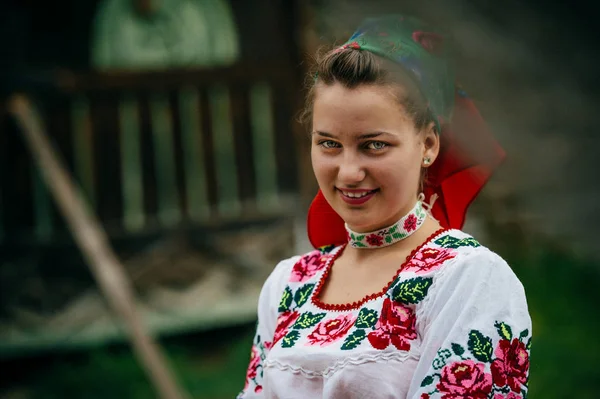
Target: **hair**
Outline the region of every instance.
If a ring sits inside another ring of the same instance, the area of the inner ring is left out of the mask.
[[[301,114],[301,121],[307,126],[312,126],[313,109],[317,86],[322,85],[328,86],[339,83],[350,89],[363,85],[375,85],[390,88],[393,95],[397,100],[401,111],[407,113],[414,123],[415,128],[420,132],[434,121],[433,116],[429,110],[427,101],[414,80],[404,68],[392,61],[376,55],[370,52],[350,47],[346,48],[337,48],[329,51],[323,55],[317,55],[315,66],[309,75],[308,89],[304,109]]]

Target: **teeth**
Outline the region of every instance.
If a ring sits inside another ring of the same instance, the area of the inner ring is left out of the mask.
[[[369,194],[370,192],[371,191],[359,193],[349,192],[342,191],[343,195],[344,195],[351,198],[360,198],[365,196]]]

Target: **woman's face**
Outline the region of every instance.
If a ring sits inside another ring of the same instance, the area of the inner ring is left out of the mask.
[[[389,88],[373,85],[362,85],[351,90],[337,83],[329,86],[320,85],[316,88],[313,112],[313,126],[311,152],[313,169],[320,188],[330,205],[355,232],[367,232],[386,227],[396,222],[411,210],[417,198],[421,169],[424,157],[428,156],[433,161],[438,153],[439,141],[431,126],[424,132],[417,132],[413,122],[394,98]]]

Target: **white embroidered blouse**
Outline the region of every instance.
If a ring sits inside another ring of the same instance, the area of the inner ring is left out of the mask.
[[[522,285],[505,261],[470,236],[457,229],[437,233],[410,255],[388,287],[359,303],[344,305],[328,305],[319,301],[320,288],[342,247],[321,249],[280,262],[265,283],[259,299],[257,327],[244,389],[237,398],[385,398],[448,399],[471,398],[512,399],[526,397],[531,339],[531,322]]]

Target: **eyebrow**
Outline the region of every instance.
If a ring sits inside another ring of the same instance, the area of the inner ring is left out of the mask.
[[[357,139],[368,139],[378,137],[384,135],[392,136],[391,135],[393,134],[386,132],[381,131],[383,132],[376,132],[372,133],[362,134],[357,137]],[[313,134],[317,134],[324,137],[331,138],[336,138],[336,136],[330,133],[319,131],[313,131]]]

